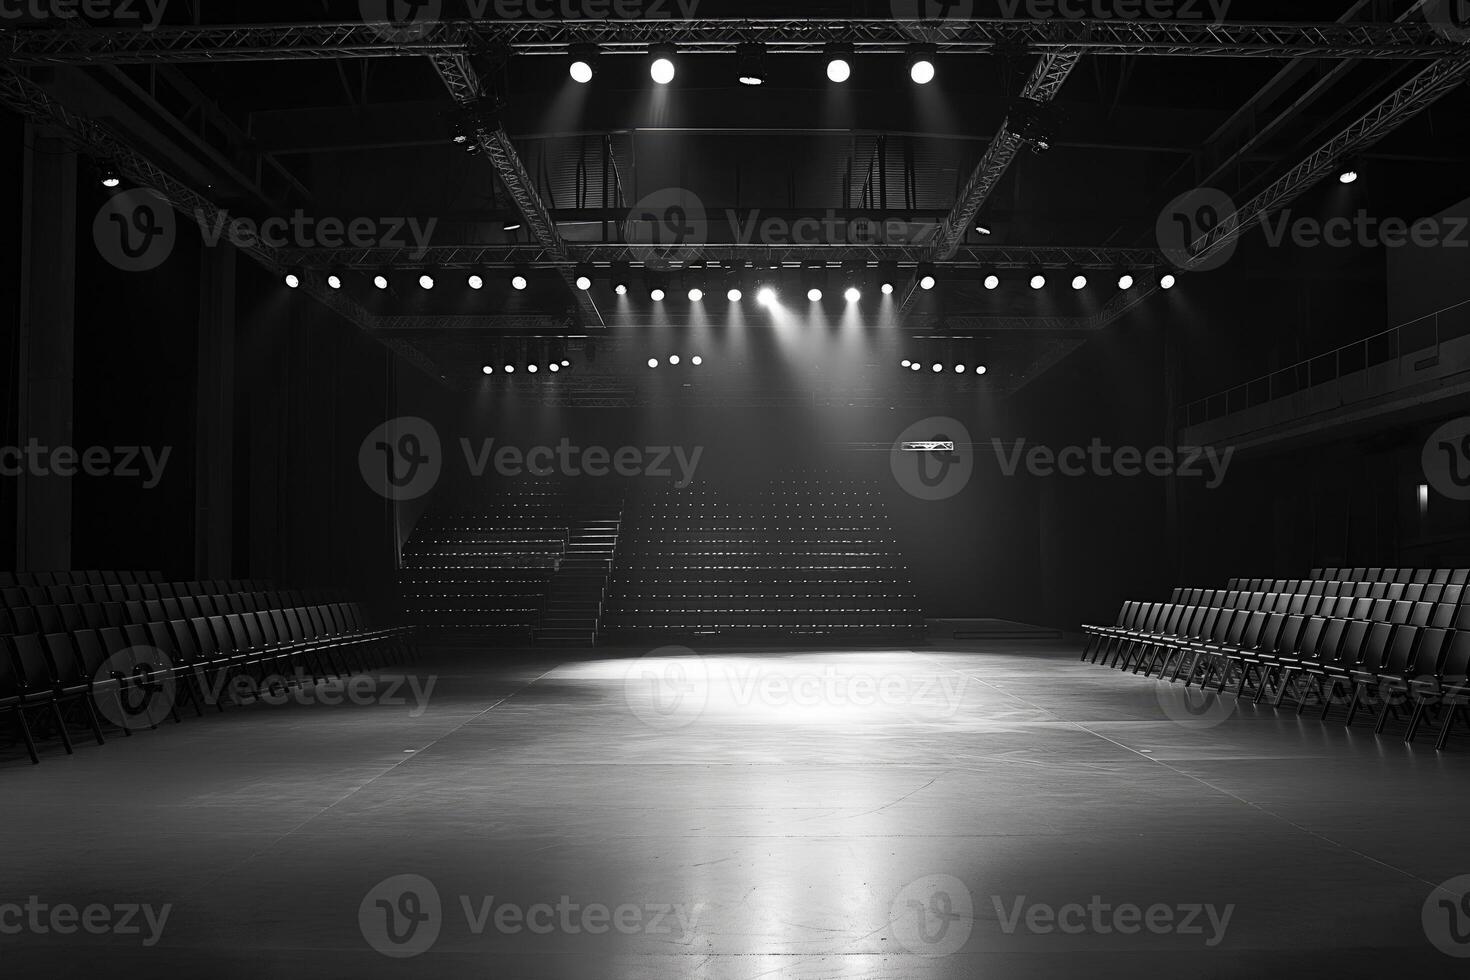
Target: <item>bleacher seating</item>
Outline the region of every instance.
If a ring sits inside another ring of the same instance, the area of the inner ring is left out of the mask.
[[[1444,748],[1470,694],[1470,569],[1330,569],[1315,569],[1309,579],[1231,579],[1226,589],[1176,589],[1168,602],[1126,602],[1113,625],[1083,627],[1089,636],[1082,659],[1169,680],[1260,701],[1269,696],[1278,709],[1292,700],[1299,715],[1312,704],[1325,720],[1338,708],[1349,726],[1365,708],[1373,714],[1378,734],[1395,718],[1403,723],[1403,739],[1412,743],[1426,719],[1436,718],[1440,727],[1437,748]]]
[[[698,484],[633,503],[627,510],[611,581],[602,632],[610,638],[776,635],[791,636],[912,635],[922,630],[922,615],[878,489],[860,481],[814,478],[785,480],[749,495],[724,494]]]
[[[98,704],[120,701],[131,690],[166,682],[176,693],[166,707],[177,722],[181,705],[203,715],[205,706],[223,710],[230,680],[244,675],[259,685],[306,686],[412,652],[409,628],[369,626],[359,606],[335,594],[272,589],[260,581],[208,581],[172,583],[155,573],[64,572],[3,574],[0,587],[0,716],[8,715],[33,762],[40,762],[34,721],[41,721],[41,735],[54,734],[69,754],[74,750],[69,728],[82,725],[99,745],[109,724],[130,736],[133,729]]]

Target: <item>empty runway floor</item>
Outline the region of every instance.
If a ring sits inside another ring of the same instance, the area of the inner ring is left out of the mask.
[[[51,742],[39,768],[8,749],[0,773],[0,962],[7,976],[63,975],[261,977],[755,978],[1200,977],[1450,975],[1470,948],[1470,917],[1440,884],[1470,873],[1464,835],[1470,804],[1470,739],[1445,751],[1248,704],[1221,714],[1186,712],[1166,685],[1076,661],[1077,646],[1056,641],[993,641],[941,649],[866,651],[580,651],[575,654],[459,650],[427,655],[410,684],[395,678],[235,709],[64,756]]]

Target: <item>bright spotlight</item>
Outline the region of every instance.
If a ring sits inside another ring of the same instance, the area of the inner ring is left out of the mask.
[[[759,86],[764,84],[766,76],[764,46],[757,43],[740,45],[737,52],[739,57],[739,80],[741,84],[749,86]]]
[[[1072,288],[1075,290],[1082,290],[1086,288],[1088,284],[1088,278],[1084,275],[1077,275],[1072,281]]]
[[[661,288],[655,288],[650,292],[650,297],[653,302],[661,302],[665,299],[666,295],[665,291]]]
[[[881,290],[884,295],[892,295],[895,290],[894,284],[890,282],[884,282],[881,287]]]
[[[920,364],[917,362],[913,362],[910,366],[910,370],[914,372],[918,372],[922,369]]]
[[[327,285],[333,290],[340,290],[343,284],[341,277],[335,274],[332,274],[327,277]]]
[[[851,77],[852,72],[851,63],[854,49],[849,45],[830,45],[827,50],[828,58],[827,69],[827,76],[831,82],[840,84],[848,81]]]
[[[120,186],[122,181],[121,177],[115,167],[109,164],[103,166],[101,176],[101,183],[103,187],[110,189],[114,189]]]
[[[1159,284],[1162,289],[1167,290],[1172,289],[1177,283],[1177,279],[1175,275],[1171,274],[1165,274],[1160,280]]]
[[[924,290],[927,291],[934,289],[937,283],[936,277],[928,275],[921,278],[919,282],[920,287]]]
[[[848,303],[858,303],[861,299],[861,292],[857,287],[853,286],[848,288],[845,292],[845,298]]]
[[[702,356],[697,355],[691,358],[691,364],[694,366],[700,366],[703,364],[703,360]]]
[[[990,236],[993,234],[993,230],[990,226],[983,224],[977,224],[975,231],[982,236]]]
[[[562,367],[566,368],[571,366],[571,362],[565,359],[560,362]]]
[[[538,373],[538,366],[534,364],[530,364],[527,368],[527,371],[532,374]]]
[[[905,359],[901,362],[901,366],[905,369],[909,369],[912,364],[911,360]]]
[[[528,288],[529,282],[528,277],[523,274],[516,274],[511,281],[513,288],[518,291],[524,291]]]
[[[776,304],[777,300],[777,295],[775,290],[770,287],[763,287],[758,291],[757,298],[758,303],[763,306],[772,306]]]
[[[1338,179],[1340,183],[1346,185],[1354,183],[1359,179],[1359,174],[1354,168],[1347,168],[1338,174]]]
[[[991,274],[986,277],[984,281],[984,285],[987,290],[994,290],[998,288],[1000,284],[1000,279],[997,275]]]
[[[293,272],[285,275],[284,281],[288,288],[295,289],[299,288],[301,284],[301,277],[297,274]]]
[[[698,288],[691,288],[688,293],[688,297],[691,302],[697,303],[702,302],[704,295],[703,290]]]
[[[594,71],[592,65],[587,61],[578,59],[571,62],[569,69],[570,76],[572,80],[580,84],[586,84],[591,82],[594,75]]]
[[[1046,285],[1046,276],[1039,274],[1033,276],[1030,282],[1031,288],[1038,290],[1043,289]]]
[[[575,274],[575,285],[578,290],[583,291],[589,291],[592,287],[595,276],[595,268],[590,262],[585,262],[580,264],[576,267]]]
[[[474,290],[481,290],[484,285],[484,281],[483,277],[477,274],[473,274],[469,276],[467,281],[470,288]]]
[[[653,81],[660,85],[668,85],[673,81],[676,75],[676,67],[674,59],[677,50],[671,45],[656,45],[649,50],[654,59],[650,65],[650,75]]]
[[[933,372],[937,374],[943,372],[943,364],[935,363],[932,368]]]
[[[430,274],[423,274],[419,279],[419,284],[422,289],[427,290],[432,290],[435,286],[435,280]]]
[[[482,373],[487,376],[493,375],[496,369],[491,365],[487,364],[482,367]]]
[[[933,264],[925,262],[920,264],[917,271],[918,283],[921,289],[928,291],[934,289],[937,284],[936,270]]]
[[[505,373],[512,374],[516,371],[514,365],[507,364],[504,369]]]
[[[554,362],[549,365],[549,370],[553,373],[558,373],[561,369],[561,365]]]
[[[654,358],[650,358],[647,363],[650,369],[656,369],[659,365],[659,361]]]
[[[807,296],[810,302],[820,302],[823,298],[823,291],[819,288],[813,287],[808,291]]]
[[[983,375],[987,374],[988,370],[987,366],[981,365],[974,370],[977,375]]]
[[[1121,290],[1128,290],[1134,287],[1135,281],[1134,277],[1130,274],[1124,274],[1120,276],[1117,286]]]
[[[674,355],[669,358],[670,365],[675,366],[679,365],[681,363],[681,359],[678,355]]]
[[[955,372],[958,374],[964,374],[966,370],[965,365],[957,365],[955,368]]]
[[[741,302],[744,293],[738,288],[731,288],[727,293],[727,300],[733,303]]]
[[[386,276],[379,274],[374,276],[373,281],[374,286],[380,290],[387,290],[389,287],[389,281]]]
[[[576,287],[582,291],[589,291],[592,286],[592,279],[585,275],[581,275],[576,278]]]
[[[931,47],[925,47],[916,50],[910,60],[910,77],[915,84],[926,85],[932,82],[936,76],[936,69],[934,59],[936,51]]]

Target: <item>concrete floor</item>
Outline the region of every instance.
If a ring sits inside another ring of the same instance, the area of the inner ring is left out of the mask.
[[[1469,919],[1435,886],[1470,872],[1470,739],[1444,753],[1260,708],[1218,717],[1188,712],[1153,682],[1079,662],[1064,642],[998,641],[940,650],[660,653],[440,653],[413,669],[437,680],[425,710],[385,681],[371,704],[259,704],[63,756],[53,746],[38,769],[8,749],[0,762],[0,931],[26,917],[20,934],[0,935],[0,971],[9,976],[211,977],[587,978],[1035,978],[1452,976],[1466,966],[1435,947],[1470,955]],[[92,906],[97,930],[127,914],[120,906],[170,907],[160,937],[139,912],[140,933],[56,935],[68,908]]]

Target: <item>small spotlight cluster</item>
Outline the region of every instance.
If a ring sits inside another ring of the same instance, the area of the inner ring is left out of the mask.
[[[951,373],[958,375],[972,374],[982,376],[988,374],[988,367],[982,364],[971,367],[964,364],[947,365],[940,362],[929,363],[905,358],[900,365],[903,370],[915,373],[929,373],[940,375]]]
[[[557,374],[571,367],[571,362],[565,359],[550,361],[544,364],[533,362],[517,364],[508,362],[503,364],[485,363],[481,368],[481,373],[488,377],[499,375],[513,376],[520,372],[534,376],[542,373]]]
[[[666,365],[670,367],[678,367],[686,363],[693,367],[700,367],[705,363],[702,355],[694,355],[688,358],[687,363],[682,356],[676,354],[663,359],[653,357],[648,359],[647,366],[651,369],[658,369]]]

